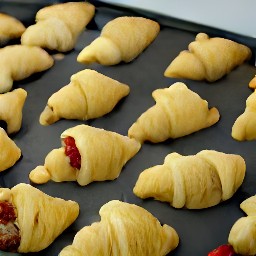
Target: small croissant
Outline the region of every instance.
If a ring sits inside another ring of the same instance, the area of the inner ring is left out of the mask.
[[[41,184],[47,182],[51,179],[56,182],[69,181],[77,181],[79,185],[84,186],[94,181],[114,180],[118,177],[124,165],[139,151],[141,144],[135,140],[117,133],[98,128],[93,127],[86,125],[78,125],[64,131],[61,135],[61,138],[63,147],[53,150],[46,156],[44,166],[38,166],[30,172],[29,177],[32,182]]]
[[[25,101],[27,97],[27,92],[23,89],[21,87],[10,92],[8,92],[4,94],[0,94],[0,120],[6,122],[7,126],[7,133],[10,134],[17,132],[20,130],[22,122],[22,112]]]
[[[246,165],[244,160],[240,155],[228,154],[211,150],[203,150],[195,155],[187,156],[183,156],[177,153],[172,153],[166,156],[165,160],[163,165],[157,165],[143,171],[140,175],[133,190],[134,194],[143,199],[152,197],[163,202],[169,202],[173,207],[178,208],[199,209],[211,207],[216,205],[222,201],[227,200],[233,196],[233,195],[241,185],[245,176]]]
[[[174,250],[178,246],[179,238],[177,233],[174,228],[166,224],[162,226],[158,220],[149,212],[143,208],[136,205],[123,202],[116,200],[112,200],[101,207],[100,211],[99,211],[101,218],[100,222],[95,222],[90,226],[86,226],[79,231],[75,236],[72,245],[67,246],[60,252],[59,256],[88,256],[92,255],[111,256],[117,256],[134,255],[145,256],[154,255],[163,256]]]
[[[78,62],[86,64],[97,62],[103,65],[115,65],[123,61],[127,63],[132,61],[148,47],[157,36],[160,30],[160,27],[158,23],[152,20],[141,17],[126,17],[119,17],[107,23],[103,28],[101,33],[99,37],[94,40],[90,45],[85,47],[79,54],[77,58]]]
[[[112,111],[113,109],[120,99],[128,95],[130,90],[128,86],[95,71],[94,70],[86,69],[71,76],[71,82],[52,95],[48,100],[47,105],[40,116],[40,123],[43,125],[48,125],[57,121],[61,118],[70,119],[86,120],[100,117]]]
[[[256,239],[255,241],[256,233],[256,196],[252,196],[247,199],[240,204],[240,208],[249,216],[243,217],[242,217],[235,222],[230,231],[228,239],[229,244],[231,244],[235,252],[240,255],[244,255],[246,256],[251,255],[255,255],[256,253]]]
[[[206,80],[210,82],[213,82],[221,78],[232,71],[235,68],[251,58],[252,54],[251,50],[246,46],[227,39],[218,37],[210,38],[207,34],[203,33],[199,33],[196,37],[195,41],[190,43],[187,50],[181,52],[170,64],[164,72],[165,77],[180,78],[196,80]]]
[[[218,110],[214,107],[209,110],[207,101],[202,99],[199,95],[192,91],[183,83],[177,82],[172,85],[168,88],[154,90],[152,94],[156,104],[144,112],[128,130],[128,135],[130,138],[134,138],[142,143],[145,141],[150,141],[154,143],[161,142],[171,138],[176,138],[181,137],[211,126],[217,122],[220,116]]]
[[[10,45],[0,49],[0,82],[1,80],[0,89],[0,93],[4,93],[10,91],[13,85],[13,81],[21,80],[26,78],[37,72],[41,72],[46,70],[50,68],[54,63],[53,58],[44,50],[39,47],[35,46],[14,45]]]
[[[95,7],[91,4],[87,2],[69,2],[52,5],[45,7],[39,10],[36,15],[36,24],[29,26],[23,34],[21,38],[21,44],[26,45],[37,46],[48,49],[52,50],[56,50],[62,52],[66,52],[73,49],[76,43],[79,36],[93,17],[95,12]]]

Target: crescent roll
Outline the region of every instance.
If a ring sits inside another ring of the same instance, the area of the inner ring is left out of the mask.
[[[53,150],[46,156],[44,166],[38,166],[29,173],[29,179],[35,183],[45,183],[51,179],[56,182],[67,181],[77,181],[82,187],[94,181],[98,181],[113,180],[117,178],[126,162],[132,158],[139,150],[141,146],[139,142],[126,136],[121,135],[117,133],[98,128],[87,126],[89,125],[79,125],[66,130],[61,134],[61,138],[63,146],[61,148]]]
[[[207,101],[202,99],[199,95],[192,91],[183,83],[177,82],[172,85],[168,88],[154,90],[152,94],[156,104],[144,112],[128,130],[128,137],[134,138],[142,143],[145,141],[150,141],[154,143],[161,142],[171,138],[176,138],[184,136],[200,130],[201,129],[209,127],[217,122],[220,116],[218,111],[215,107],[209,110]]]
[[[67,200],[50,196],[28,184],[21,183],[11,188],[0,188],[0,202],[1,210],[7,214],[1,214],[0,245],[0,250],[24,253],[41,251],[47,247],[67,228],[75,221],[79,213],[79,205],[75,201]]]
[[[97,62],[103,65],[115,65],[123,61],[127,63],[132,61],[148,47],[157,36],[160,30],[160,27],[158,23],[152,20],[141,17],[119,17],[107,23],[103,28],[99,37],[94,40],[90,45],[85,47],[79,54],[77,58],[78,62],[86,64]]]
[[[86,69],[71,76],[71,80],[69,84],[65,86],[55,93],[49,98],[46,106],[40,116],[40,123],[43,125],[48,125],[57,121],[61,118],[70,119],[86,120],[100,117],[112,111],[113,109],[120,99],[128,95],[130,90],[128,86],[95,71],[90,69]]]
[[[21,156],[21,151],[20,149],[15,143],[12,139],[10,139],[5,131],[5,130],[0,127],[0,147],[1,151],[0,158],[0,171],[3,171],[11,167],[18,161]]]
[[[255,91],[247,98],[246,103],[246,107],[244,113],[242,114],[238,117],[233,125],[231,134],[233,138],[239,141],[250,140],[255,140],[256,138],[256,128],[255,130],[256,124],[256,93]]]
[[[240,255],[255,255],[256,253],[256,242],[255,238],[256,234],[256,196],[252,196],[244,201],[240,204],[240,208],[249,216],[243,217],[242,217],[235,222],[230,231],[228,239],[229,244],[231,244],[234,249],[235,252]]]
[[[7,126],[7,133],[10,134],[17,132],[20,130],[22,122],[22,112],[25,101],[27,97],[27,92],[23,89],[21,87],[10,92],[8,92],[4,94],[0,94],[0,120],[6,122]]]
[[[90,226],[86,226],[79,231],[75,236],[72,245],[67,246],[60,252],[59,256],[67,256],[71,255],[76,256],[81,256],[98,255],[105,256],[144,255],[157,255],[161,256],[166,255],[177,247],[179,242],[179,238],[177,233],[174,228],[166,224],[162,226],[158,220],[148,211],[136,205],[123,202],[116,200],[112,200],[101,207],[99,213],[101,217],[100,222],[95,222]]]
[[[214,206],[222,201],[227,200],[233,196],[233,195],[241,185],[245,177],[246,165],[244,160],[240,155],[228,154],[211,150],[203,150],[195,155],[187,156],[183,156],[177,153],[172,153],[166,156],[163,165],[157,165],[145,170],[140,174],[133,190],[134,194],[143,199],[152,197],[163,202],[169,202],[173,207],[177,208],[200,209]]]
[[[45,71],[51,67],[54,63],[53,58],[45,51],[39,47],[35,46],[14,45],[10,45],[0,49],[0,78],[1,82],[0,87],[0,93],[4,93],[10,91],[13,85],[13,81],[16,81],[24,79],[37,72]]]
[[[182,78],[196,80],[206,80],[210,82],[213,82],[221,78],[232,71],[235,68],[251,58],[252,54],[251,50],[246,46],[227,39],[218,37],[210,38],[207,34],[203,33],[199,33],[196,37],[194,42],[191,42],[188,47],[188,50],[182,51],[170,64],[165,71],[164,74],[167,77],[178,78]]]
[[[0,45],[2,45],[8,42],[9,40],[14,39],[21,37],[21,36],[25,30],[26,29],[22,22],[10,15],[4,13],[0,13]]]
[[[56,50],[62,52],[66,52],[73,49],[76,43],[79,36],[93,17],[95,13],[95,7],[91,4],[87,2],[69,2],[52,5],[45,7],[39,10],[36,15],[36,24],[29,26],[23,34],[21,38],[21,44],[26,45],[37,46],[48,49],[52,50]]]

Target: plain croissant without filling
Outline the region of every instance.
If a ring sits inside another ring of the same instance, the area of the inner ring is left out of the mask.
[[[0,93],[4,93],[10,91],[13,85],[13,81],[16,81],[24,79],[37,72],[45,71],[51,67],[54,63],[53,58],[44,50],[39,47],[35,46],[14,45],[10,45],[0,49],[0,82],[1,80],[0,89]]]
[[[77,181],[82,187],[94,181],[98,181],[113,180],[117,178],[126,162],[134,156],[139,151],[141,144],[135,140],[117,133],[98,128],[93,127],[86,125],[79,125],[66,130],[61,135],[63,147],[51,151],[46,157],[44,166],[38,166],[30,172],[29,179],[36,183],[45,183],[51,179],[56,182],[67,181]]]
[[[100,117],[112,111],[112,110],[119,101],[122,98],[128,95],[130,90],[128,85],[123,84],[117,81],[95,71],[94,70],[86,69],[71,76],[71,82],[52,95],[49,99],[46,107],[40,116],[40,123],[43,125],[48,125],[57,121],[61,118],[70,119],[86,120]]]
[[[172,153],[166,156],[165,160],[163,165],[157,165],[143,171],[140,175],[133,190],[136,195],[141,198],[148,198],[152,197],[158,200],[170,203],[173,207],[178,208],[199,209],[214,206],[222,201],[227,200],[233,196],[244,180],[246,167],[244,159],[240,155],[228,154],[211,150],[203,150],[195,155],[189,156],[183,156],[177,153]]]
[[[240,65],[245,61],[250,59],[252,54],[251,50],[247,46],[234,42],[234,41],[218,37],[210,38],[207,34],[203,33],[199,33],[196,37],[195,41],[189,44],[188,50],[182,51],[171,63],[167,68],[164,73],[165,77],[182,78],[196,80],[206,80],[210,82],[213,82],[221,78],[225,75],[229,73],[236,67]]]
[[[100,222],[96,222],[89,226],[82,228],[76,235],[73,241],[73,244],[66,247],[60,252],[59,256],[88,256],[92,255],[111,256],[139,255],[142,256],[155,255],[162,256],[166,255],[177,247],[179,242],[179,238],[177,232],[170,226],[165,223],[162,227],[158,220],[148,211],[136,205],[123,202],[117,200],[113,200],[102,206],[99,212],[101,217]]]
[[[29,45],[38,46],[52,50],[56,50],[61,52],[65,52],[70,50],[74,48],[77,39],[88,23],[90,22],[94,15],[95,11],[95,7],[91,4],[87,2],[70,2],[66,3],[56,4],[49,6],[45,7],[39,10],[36,15],[36,24],[29,26],[23,34],[21,38],[21,43],[24,45]]]
[[[136,58],[139,54],[149,46],[156,37],[160,31],[160,27],[158,23],[152,20],[141,17],[119,17],[107,23],[103,28],[101,33],[99,37],[94,40],[90,45],[85,47],[79,54],[77,58],[78,62],[86,64],[97,62],[103,65],[114,65],[119,63],[122,61],[126,62],[130,62]]]
[[[0,250],[24,253],[41,251],[47,247],[68,227],[75,221],[79,213],[79,206],[76,202],[59,198],[52,197],[48,195],[28,184],[21,183],[11,188],[0,188],[0,203],[1,209],[8,211],[6,215],[1,214],[1,218],[0,241]]]
[[[130,128],[128,132],[128,136],[141,142],[150,141],[155,143],[164,141],[170,138],[176,138],[181,137],[211,126],[217,122],[220,116],[218,111],[215,107],[209,110],[207,101],[202,99],[199,95],[192,91],[183,83],[178,82],[167,88],[155,90],[152,94],[156,104],[141,115],[137,120]]]

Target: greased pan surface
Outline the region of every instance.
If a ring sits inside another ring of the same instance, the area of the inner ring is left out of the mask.
[[[111,200],[116,199],[136,204],[148,210],[163,223],[168,224],[175,228],[180,238],[180,245],[169,255],[182,256],[186,255],[195,256],[203,256],[216,247],[227,242],[229,231],[236,220],[244,215],[238,206],[243,200],[256,193],[256,179],[255,170],[256,166],[255,141],[245,142],[238,142],[231,138],[231,128],[237,117],[244,111],[246,98],[253,92],[248,88],[248,83],[254,76],[256,72],[255,67],[250,63],[245,63],[217,82],[211,83],[188,80],[165,78],[163,74],[166,68],[173,59],[193,41],[197,32],[188,31],[169,26],[162,25],[160,33],[154,42],[136,59],[130,63],[107,67],[97,64],[87,65],[79,64],[76,60],[78,53],[87,45],[100,34],[100,30],[107,22],[116,17],[127,15],[136,15],[133,11],[104,5],[99,2],[91,2],[97,4],[95,17],[82,34],[73,50],[65,54],[63,59],[55,61],[55,65],[47,71],[34,75],[27,79],[14,83],[14,88],[23,88],[29,93],[23,110],[23,119],[21,131],[11,137],[22,150],[22,157],[13,168],[0,173],[0,185],[4,187],[12,187],[21,182],[30,183],[28,176],[29,172],[37,166],[43,164],[45,157],[52,149],[60,147],[60,134],[66,129],[82,123],[127,135],[128,129],[144,111],[155,104],[151,94],[154,89],[168,87],[176,81],[182,81],[192,90],[208,101],[210,107],[217,107],[221,116],[220,122],[211,127],[181,138],[156,144],[145,143],[137,155],[128,162],[123,169],[118,179],[104,182],[95,182],[83,187],[74,182],[56,183],[52,182],[42,185],[33,185],[49,195],[77,201],[80,206],[80,214],[77,220],[65,231],[46,249],[38,253],[30,253],[26,255],[58,255],[62,248],[71,243],[75,234],[83,227],[101,219],[98,213],[101,206]],[[204,149],[212,149],[228,153],[240,154],[245,160],[247,166],[246,177],[241,187],[231,199],[216,206],[202,210],[173,209],[168,203],[163,203],[152,199],[142,200],[135,196],[132,191],[139,174],[145,169],[158,164],[162,164],[166,155],[172,152],[177,152],[184,155],[195,154]],[[130,94],[119,103],[112,112],[100,118],[88,121],[63,120],[46,127],[39,124],[39,117],[46,104],[49,97],[60,88],[68,84],[71,75],[86,68],[90,68],[130,86]],[[34,4],[11,2],[6,1],[0,5],[0,12],[6,12],[21,19],[26,25],[32,24],[36,11],[46,3]],[[148,17],[147,13],[137,15]]]

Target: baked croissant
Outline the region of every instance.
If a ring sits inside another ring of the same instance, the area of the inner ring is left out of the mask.
[[[94,40],[90,45],[85,47],[79,54],[77,58],[78,62],[86,64],[97,62],[103,65],[114,65],[119,63],[122,61],[126,62],[130,62],[133,60],[147,48],[157,36],[160,30],[160,27],[158,23],[152,20],[140,17],[126,17],[119,17],[107,23],[103,28],[101,33],[99,37]]]
[[[36,24],[29,26],[23,34],[21,38],[21,44],[25,45],[29,45],[38,46],[52,50],[56,50],[61,52],[65,52],[73,49],[76,43],[79,36],[93,17],[95,12],[95,7],[91,4],[87,2],[69,2],[52,5],[45,7],[39,10],[36,15]]]
[[[40,123],[43,125],[48,125],[57,121],[61,118],[70,119],[86,120],[100,117],[112,111],[112,110],[119,101],[122,98],[128,95],[130,90],[128,86],[95,71],[90,69],[86,69],[71,76],[71,82],[52,95],[49,99],[46,107],[40,116]]]
[[[10,134],[17,132],[20,130],[22,122],[22,112],[25,101],[27,97],[27,92],[23,89],[21,87],[10,92],[8,92],[4,94],[0,94],[0,120],[5,121],[7,125],[7,133]]]
[[[0,93],[4,93],[10,91],[13,85],[13,81],[16,81],[24,79],[37,72],[40,72],[48,69],[52,66],[54,62],[52,57],[45,51],[39,47],[33,46],[15,45],[11,45],[0,49],[0,82],[1,80],[0,89]]]
[[[199,33],[196,37],[194,42],[191,42],[188,47],[188,50],[182,51],[170,64],[165,71],[164,74],[166,77],[181,78],[196,80],[206,80],[210,82],[213,82],[221,78],[225,75],[229,73],[235,68],[251,58],[252,54],[251,50],[246,46],[227,39],[217,37],[211,38],[205,33]]]
[[[0,127],[0,147],[1,151],[0,158],[0,171],[3,171],[11,167],[18,161],[21,156],[21,151],[20,149],[15,143],[12,139],[10,139],[4,129]]]
[[[203,150],[195,155],[187,156],[183,156],[177,153],[172,153],[166,156],[165,160],[163,165],[157,165],[143,171],[140,175],[133,190],[134,194],[143,199],[152,197],[158,200],[171,203],[169,204],[176,208],[200,209],[214,206],[222,201],[227,200],[233,196],[244,180],[246,167],[244,159],[240,155],[228,154],[211,150]]]
[[[116,200],[112,200],[101,207],[100,211],[99,211],[101,218],[100,222],[96,222],[89,226],[84,227],[76,234],[72,245],[67,246],[60,252],[59,256],[67,256],[71,255],[76,256],[80,256],[99,255],[103,256],[144,255],[157,255],[161,256],[166,255],[177,247],[179,242],[179,238],[177,232],[170,226],[165,223],[162,227],[158,220],[148,211],[136,205],[123,202]]]
[[[204,128],[209,127],[217,122],[220,116],[218,110],[215,108],[208,109],[208,101],[201,99],[199,95],[192,91],[183,83],[177,82],[172,85],[168,88],[154,90],[152,95],[156,103],[155,105],[142,114],[130,128],[128,132],[128,136],[141,142],[150,141],[155,143],[164,141],[170,138],[178,138],[192,133]]]
[[[8,42],[9,40],[19,38],[25,30],[26,29],[22,22],[10,15],[2,13],[0,13],[0,45],[2,45]]]
[[[77,202],[52,197],[35,188],[28,184],[20,183],[11,189],[5,188],[0,188],[0,202],[1,210],[7,214],[1,214],[0,245],[0,250],[24,253],[41,251],[47,247],[68,227],[75,221],[79,213],[79,206]]]
[[[79,125],[64,131],[61,136],[63,147],[53,150],[46,156],[44,166],[39,166],[30,172],[29,179],[35,183],[45,183],[51,179],[56,182],[67,181],[77,181],[82,187],[94,181],[98,181],[113,180],[117,178],[126,162],[134,156],[139,150],[141,146],[139,142],[117,133],[85,125]]]
[[[239,141],[250,140],[255,140],[256,138],[256,93],[255,91],[247,98],[246,103],[246,107],[244,113],[239,116],[236,120],[232,128],[232,132],[231,134],[233,138]]]
[[[256,242],[255,238],[256,234],[256,196],[252,196],[244,201],[240,204],[240,208],[249,216],[245,217],[242,217],[235,222],[230,231],[228,239],[229,244],[231,244],[235,252],[240,255],[255,255],[256,253]]]

